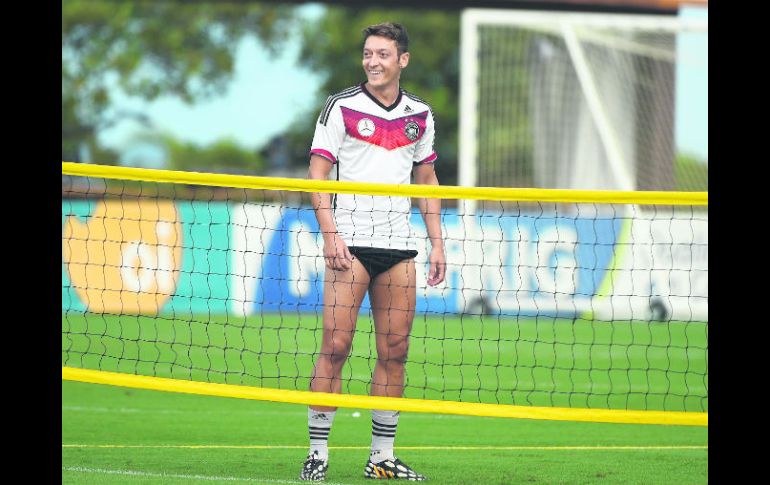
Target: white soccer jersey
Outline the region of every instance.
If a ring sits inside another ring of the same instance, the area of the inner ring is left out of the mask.
[[[394,104],[386,108],[360,84],[330,96],[318,119],[310,153],[323,156],[337,165],[337,178],[342,181],[410,184],[412,168],[418,164],[433,163],[437,157],[433,149],[434,135],[434,120],[429,104],[401,89]],[[338,194],[334,203],[334,214],[338,232],[347,245],[395,249],[417,249],[409,224],[411,203],[408,197],[398,197]]]

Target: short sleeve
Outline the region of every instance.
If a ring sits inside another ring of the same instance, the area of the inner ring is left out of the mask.
[[[433,163],[438,158],[434,150],[435,126],[433,115],[429,109],[426,119],[426,126],[424,135],[420,139],[417,144],[414,156],[414,165]]]
[[[345,130],[341,111],[338,102],[331,105],[332,101],[330,96],[326,104],[324,109],[319,116],[315,129],[313,140],[311,146],[310,154],[321,155],[336,165],[340,148],[344,139]]]

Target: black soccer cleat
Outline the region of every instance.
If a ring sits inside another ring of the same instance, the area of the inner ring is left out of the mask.
[[[396,479],[412,481],[423,481],[427,479],[424,475],[417,473],[396,457],[394,460],[384,460],[376,464],[369,460],[365,466],[364,475],[366,478],[381,479]]]
[[[317,452],[313,452],[310,456],[309,454],[304,464],[299,477],[300,480],[313,481],[321,481],[325,480],[328,467],[327,461],[319,458]]]

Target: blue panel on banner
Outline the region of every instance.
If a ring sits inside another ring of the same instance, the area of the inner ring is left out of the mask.
[[[608,273],[621,223],[620,219],[609,217],[584,218],[522,214],[515,216],[487,213],[474,219],[480,235],[475,252],[472,242],[456,237],[457,233],[466,234],[462,219],[454,209],[446,209],[442,218],[448,263],[446,282],[439,289],[421,288],[418,283],[416,310],[430,314],[461,313],[464,308],[464,291],[475,286],[481,296],[493,302],[492,312],[510,315],[538,315],[573,316],[579,313],[580,304],[565,305],[564,301],[592,298]],[[323,242],[315,215],[310,207],[284,211],[268,245],[261,274],[255,275],[261,283],[256,289],[254,312],[320,312],[322,308],[324,264],[322,253]],[[411,219],[420,252],[418,271],[428,272],[427,260],[429,249],[425,227],[419,211],[414,210]],[[370,311],[368,295],[360,311]],[[560,306],[554,304],[555,297],[563,301]]]

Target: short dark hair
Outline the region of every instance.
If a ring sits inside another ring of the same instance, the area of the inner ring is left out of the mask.
[[[366,27],[363,31],[364,37],[364,43],[369,36],[381,36],[396,41],[397,46],[398,56],[408,51],[409,42],[407,30],[403,25],[398,23],[385,22]]]

